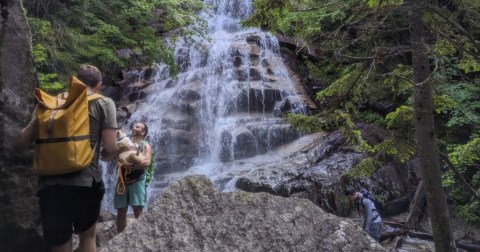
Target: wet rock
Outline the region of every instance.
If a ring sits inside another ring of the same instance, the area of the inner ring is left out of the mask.
[[[335,132],[335,133],[328,135],[328,137],[324,139],[324,141],[310,150],[307,155],[311,163],[316,163],[322,160],[335,151],[346,142],[345,138],[343,138],[340,132]]]
[[[261,41],[262,41],[260,37],[257,35],[254,34],[247,36],[246,40],[248,42],[246,43],[255,44],[258,46],[261,46]]]
[[[238,56],[234,56],[233,59],[233,65],[234,67],[238,67],[242,66],[243,63],[242,58],[243,57]]]
[[[249,80],[253,81],[257,81],[262,80],[262,74],[258,68],[250,68],[249,76]]]

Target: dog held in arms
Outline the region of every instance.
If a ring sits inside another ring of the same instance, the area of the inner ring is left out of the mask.
[[[117,136],[116,143],[117,147],[120,151],[119,155],[118,156],[118,161],[121,163],[130,163],[134,164],[142,162],[145,158],[144,154],[140,150],[138,145],[134,143],[127,137],[126,133],[121,130],[117,130]]]

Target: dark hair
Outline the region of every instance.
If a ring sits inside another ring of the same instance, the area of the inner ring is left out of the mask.
[[[98,68],[92,65],[83,64],[85,65],[81,65],[77,72],[77,78],[90,88],[94,88],[97,84],[101,82],[102,78],[102,74]]]
[[[349,188],[346,188],[344,192],[345,196],[349,196],[354,194],[355,192],[356,194],[356,190],[352,187],[347,187]]]
[[[146,123],[141,123],[144,125],[144,129],[145,133],[144,137],[146,137],[148,133],[148,127]]]

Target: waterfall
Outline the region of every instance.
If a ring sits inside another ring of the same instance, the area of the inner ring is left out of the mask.
[[[280,55],[279,43],[275,37],[256,28],[243,29],[239,23],[253,12],[250,0],[204,0],[205,4],[213,6],[200,15],[208,25],[206,37],[195,36],[188,39],[179,39],[175,45],[175,60],[181,71],[175,79],[171,77],[168,67],[162,64],[156,66],[153,84],[148,87],[148,96],[140,103],[125,125],[125,131],[130,132],[129,126],[136,122],[145,122],[149,128],[148,140],[152,145],[155,160],[154,177],[148,189],[149,203],[173,181],[189,174],[203,174],[209,177],[221,191],[233,190],[237,176],[245,172],[245,166],[238,171],[236,164],[242,160],[270,152],[279,146],[296,139],[299,135],[292,127],[281,119],[282,113],[287,112],[305,113],[306,107],[298,90],[298,80],[292,78]],[[114,185],[108,184],[105,203],[111,200]],[[114,176],[114,171],[104,171],[104,176]],[[112,208],[104,205],[107,210]]]

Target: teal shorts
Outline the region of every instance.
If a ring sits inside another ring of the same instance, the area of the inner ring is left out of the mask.
[[[143,179],[129,185],[126,185],[126,190],[124,194],[120,195],[116,192],[115,191],[114,202],[114,208],[117,209],[121,208],[125,208],[129,206],[137,206],[144,207],[146,202],[146,191],[145,180]]]

